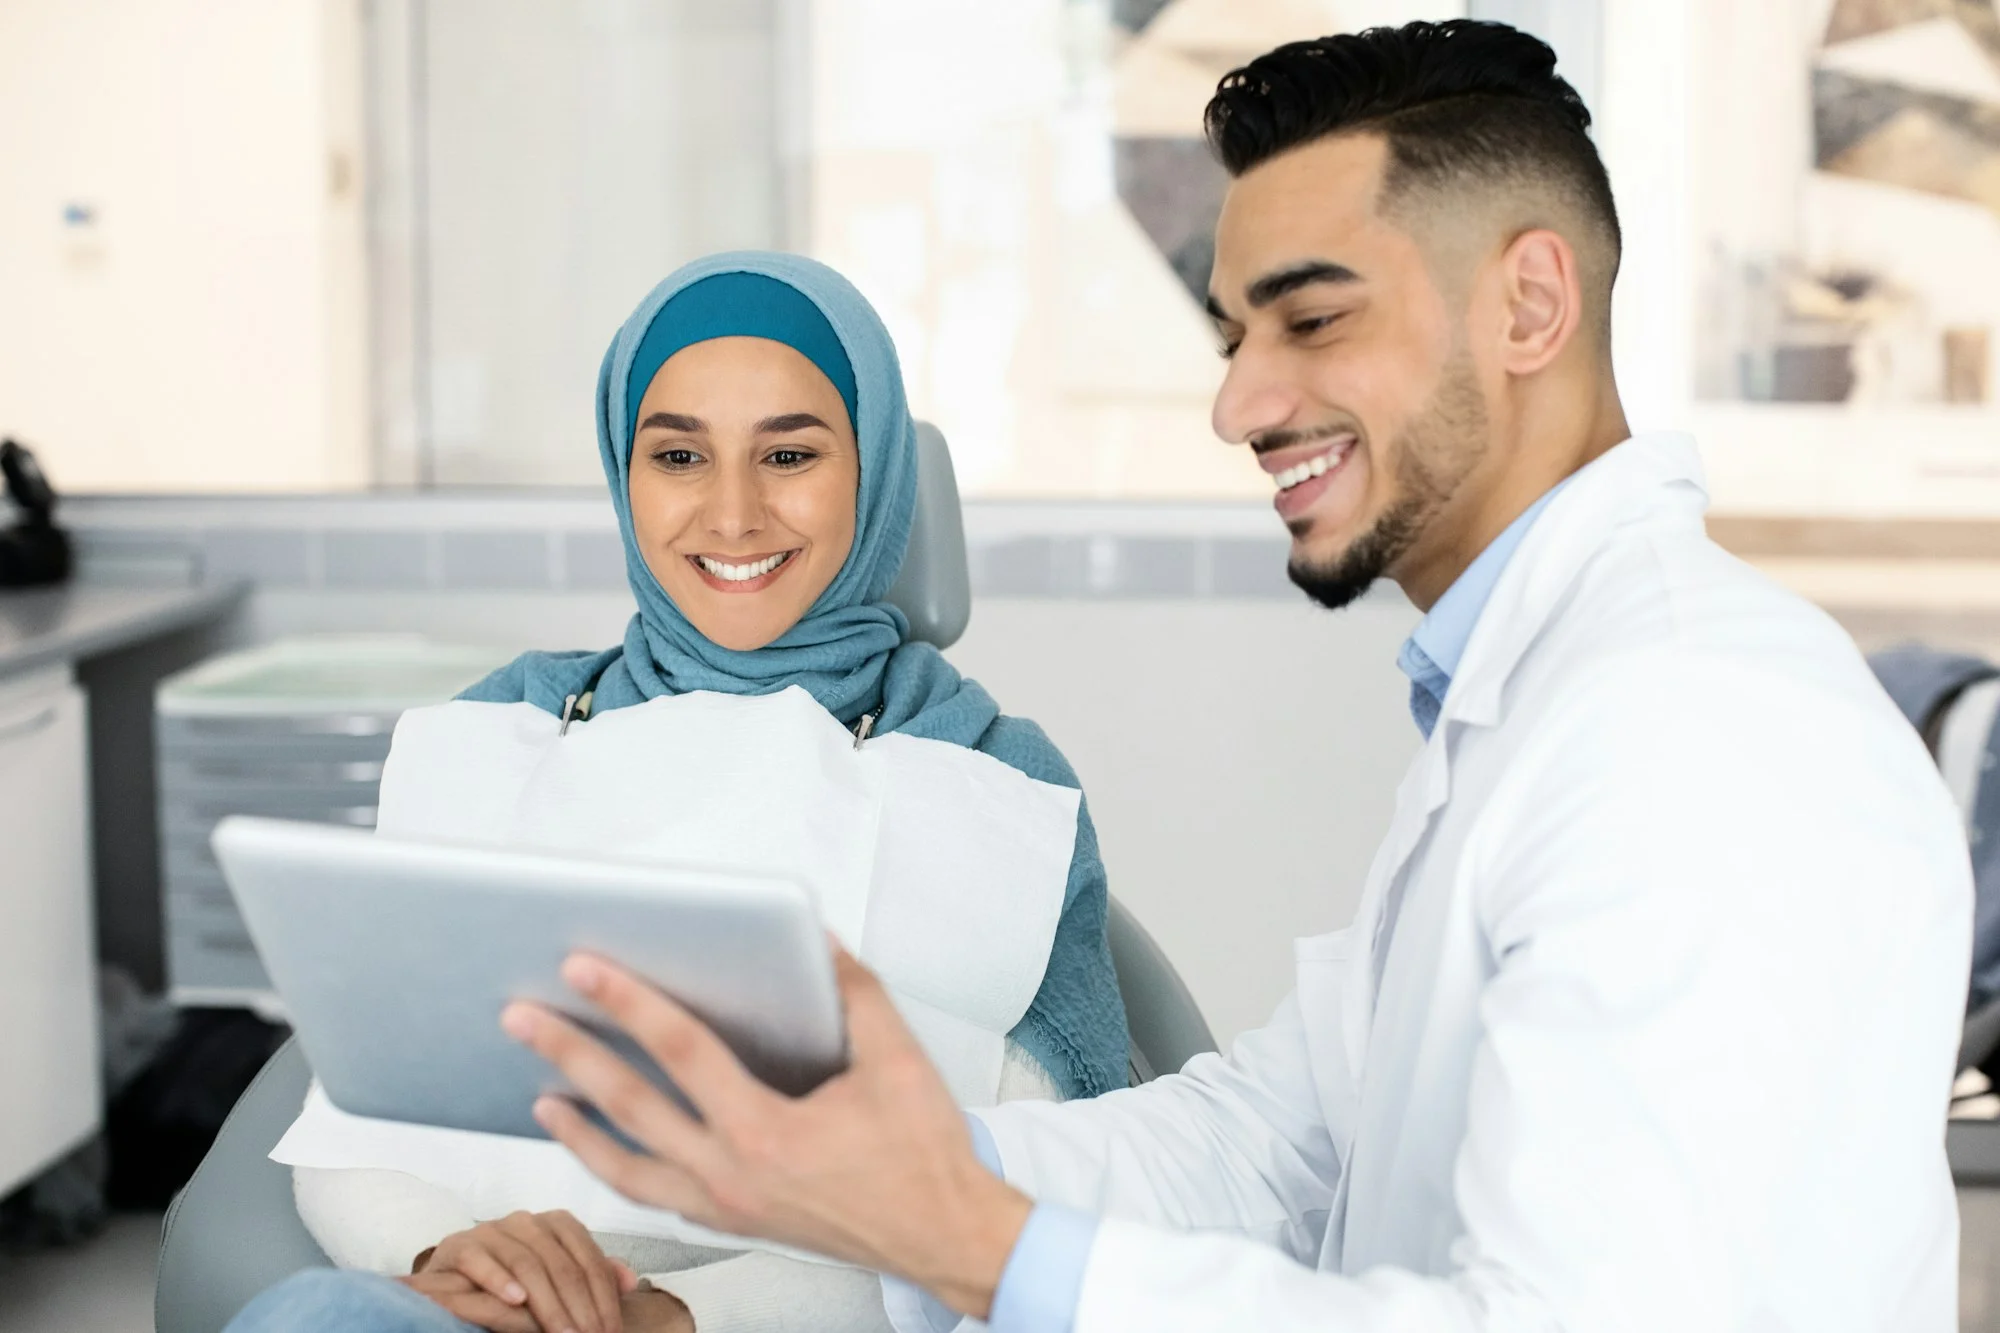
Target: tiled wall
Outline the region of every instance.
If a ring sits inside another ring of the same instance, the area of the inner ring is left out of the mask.
[[[579,496],[431,496],[254,497],[209,499],[88,497],[66,503],[61,519],[74,533],[84,576],[157,583],[251,579],[264,588],[354,591],[614,591],[626,585],[619,538],[603,502]],[[1261,506],[1040,506],[972,503],[965,507],[969,562],[974,596],[1077,598],[1298,598],[1283,574],[1287,544],[1275,518]]]

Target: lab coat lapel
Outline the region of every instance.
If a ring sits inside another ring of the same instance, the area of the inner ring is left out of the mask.
[[[1491,727],[1501,721],[1504,684],[1589,560],[1620,526],[1679,508],[1698,516],[1707,501],[1693,439],[1676,433],[1633,437],[1586,466],[1544,512],[1509,563],[1478,622],[1431,735],[1399,787],[1393,821],[1370,869],[1354,925],[1354,939],[1367,963],[1349,969],[1344,982],[1341,1037],[1358,1090],[1363,1082],[1383,965],[1385,914],[1396,907],[1390,897],[1437,815],[1450,802],[1453,755],[1467,729]]]

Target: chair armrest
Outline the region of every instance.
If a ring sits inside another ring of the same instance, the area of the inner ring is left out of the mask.
[[[293,1198],[290,1168],[270,1160],[267,1154],[299,1114],[312,1074],[294,1037],[274,1054],[235,1105],[206,1156],[167,1212],[156,1274],[155,1333],[217,1333],[261,1291],[299,1270],[330,1263],[298,1218]]]

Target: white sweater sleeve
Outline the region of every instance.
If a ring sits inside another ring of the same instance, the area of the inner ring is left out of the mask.
[[[293,1167],[293,1187],[298,1213],[308,1231],[337,1267],[393,1275],[407,1275],[416,1256],[447,1236],[477,1225],[468,1208],[450,1191],[400,1172],[358,1168],[340,1169]]]
[[[763,1252],[750,1252],[725,1261],[678,1272],[646,1275],[650,1283],[678,1297],[690,1310],[697,1333],[892,1333],[892,1327],[884,1311],[879,1278],[871,1271],[809,1262]]]

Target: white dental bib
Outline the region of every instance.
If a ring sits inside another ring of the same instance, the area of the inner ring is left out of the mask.
[[[395,836],[630,859],[652,857],[784,873],[810,888],[828,930],[878,973],[961,1105],[986,1106],[995,1102],[1006,1040],[1039,989],[1063,905],[1081,795],[1031,778],[995,759],[964,747],[889,733],[862,745],[806,692],[794,686],[769,697],[701,693],[664,697],[568,726],[533,705],[457,702],[407,711],[399,722],[381,784],[377,830]],[[454,1192],[478,1219],[564,1207],[594,1230],[715,1242],[717,1238],[673,1215],[627,1202],[589,1174],[559,1144],[352,1116],[334,1107],[315,1083],[302,1114],[270,1155],[290,1166],[402,1171]]]

